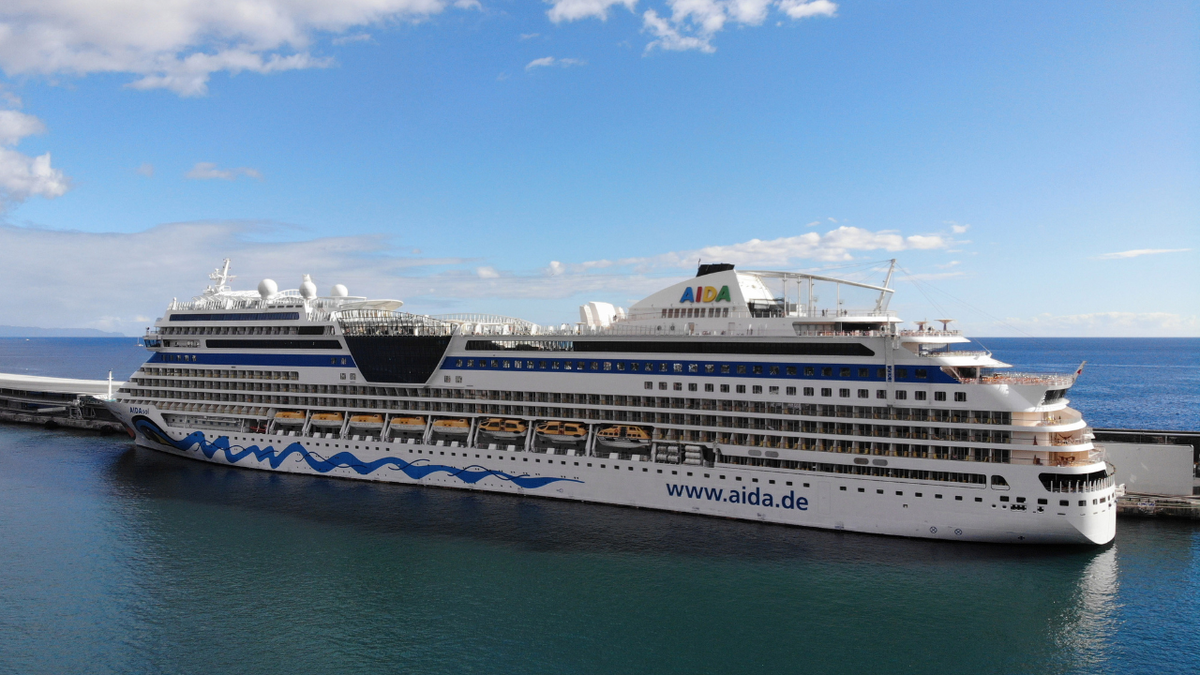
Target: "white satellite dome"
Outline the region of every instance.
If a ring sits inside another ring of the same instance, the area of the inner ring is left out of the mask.
[[[346,297],[349,295],[348,290],[346,286],[341,284],[336,284],[332,287],[330,295],[333,297]]]
[[[300,295],[307,299],[316,297],[317,293],[317,288],[315,284],[308,273],[303,275],[303,280],[299,288]]]
[[[258,286],[258,292],[263,300],[267,300],[278,293],[278,284],[273,280],[268,278],[261,281]]]

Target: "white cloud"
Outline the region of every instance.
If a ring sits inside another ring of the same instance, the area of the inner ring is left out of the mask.
[[[1124,259],[1157,254],[1181,252],[1187,252],[1192,249],[1187,248],[1179,249],[1143,249],[1129,250],[1121,252],[1109,253],[1098,256],[1096,260],[1103,260]]]
[[[158,316],[171,297],[189,298],[203,289],[206,274],[225,257],[232,257],[238,278],[234,288],[253,289],[261,278],[273,278],[284,288],[296,287],[303,273],[312,274],[322,292],[335,283],[345,283],[354,294],[402,299],[413,312],[487,311],[520,315],[535,321],[555,323],[573,319],[573,305],[586,300],[634,301],[692,274],[696,259],[733,262],[742,267],[792,266],[798,259],[842,260],[852,252],[880,249],[904,250],[929,243],[890,232],[870,232],[848,228],[768,241],[759,240],[624,260],[552,261],[544,269],[502,270],[478,260],[428,257],[381,234],[308,239],[297,236],[298,231],[259,222],[223,222],[171,223],[135,233],[93,233],[56,231],[0,225],[0,269],[20,281],[25,292],[0,297],[0,310],[17,325],[91,327],[136,334],[148,325],[141,317]]]
[[[185,174],[185,178],[197,180],[211,180],[215,179],[226,180],[234,180],[241,176],[262,180],[262,174],[258,170],[246,167],[241,167],[229,169],[219,169],[215,163],[207,162],[199,162]]]
[[[12,148],[27,136],[44,133],[45,127],[39,118],[14,110],[0,110],[0,206],[21,202],[33,196],[53,198],[63,195],[69,188],[69,180],[62,171],[51,167],[51,154],[46,153],[33,158]],[[19,99],[9,99],[9,103],[19,103]]]
[[[271,72],[329,66],[332,60],[311,55],[308,50],[319,33],[338,34],[351,29],[391,21],[419,21],[444,11],[449,0],[339,0],[333,3],[304,0],[11,0],[0,6],[0,68],[11,77],[25,75],[55,76],[100,73],[126,73],[140,77],[129,86],[142,89],[166,88],[184,96],[203,95],[214,72]],[[461,0],[452,4],[461,8],[479,8],[474,0]]]
[[[805,225],[806,228],[810,228],[815,227],[820,225],[822,223],[819,221],[812,221]]]
[[[650,8],[642,13],[642,31],[654,38],[646,45],[646,50],[688,51],[715,52],[712,38],[730,22],[745,26],[762,25],[773,8],[795,20],[819,16],[832,17],[836,15],[837,5],[829,0],[665,0],[665,7]],[[611,8],[621,5],[633,13],[637,0],[547,0],[553,7],[546,13],[554,23],[592,18],[607,20]]]
[[[41,134],[45,132],[44,124],[36,117],[14,110],[0,110],[0,145],[9,146],[15,145],[28,136]]]
[[[585,18],[597,18],[603,21],[608,19],[608,10],[616,5],[620,5],[632,12],[636,5],[637,0],[553,0],[551,9],[547,13],[551,21],[558,23],[565,21],[573,21]]]
[[[529,71],[535,68],[544,67],[566,67],[586,65],[586,61],[572,58],[557,58],[548,56],[548,57],[539,58],[532,61],[525,66],[525,70]]]
[[[653,10],[649,10],[643,14],[644,30],[656,38],[646,46],[647,52],[655,47],[670,51],[679,51],[696,50],[711,54],[715,49],[709,42],[709,38],[682,35],[679,30],[667,20],[661,17]]]
[[[153,177],[155,171],[155,167],[150,163],[143,163],[136,169],[137,173],[146,177]]]
[[[841,226],[822,235],[814,232],[770,240],[752,239],[744,242],[671,252],[649,257],[628,258],[615,261],[601,260],[565,265],[557,262],[551,262],[550,274],[577,273],[610,267],[630,268],[639,273],[661,272],[692,268],[698,259],[709,262],[730,262],[742,267],[790,268],[799,261],[841,262],[854,260],[854,252],[879,251],[896,252],[908,250],[944,249],[954,244],[953,240],[940,235],[914,235],[904,236],[894,231],[871,231],[853,227]]]
[[[1064,315],[1040,314],[1030,318],[1005,318],[1006,326],[998,323],[995,327],[996,331],[1007,334],[1013,328],[1029,333],[1044,336],[1083,337],[1134,337],[1138,336],[1179,337],[1200,336],[1200,317],[1166,312],[1147,312],[1143,313],[1110,311],[1084,314]]]
[[[946,221],[946,224],[950,225],[953,233],[958,234],[962,234],[967,232],[970,227],[970,224],[960,224],[956,222],[952,221]]]
[[[368,42],[372,41],[372,35],[365,33],[356,34],[341,36],[333,39],[331,43],[335,45],[343,45],[358,42]]]
[[[523,41],[532,39],[540,37],[540,33],[527,33],[525,34],[520,34],[519,39]]]
[[[647,51],[657,48],[674,51],[696,50],[707,53],[716,51],[711,39],[730,22],[745,26],[757,26],[764,23],[772,6],[795,20],[819,16],[834,17],[838,6],[828,0],[665,0],[670,12],[669,16],[650,9],[643,13],[643,30],[656,38],[647,45]]]
[[[778,3],[781,10],[793,19],[800,19],[819,16],[835,17],[838,5],[828,0],[782,0]]]

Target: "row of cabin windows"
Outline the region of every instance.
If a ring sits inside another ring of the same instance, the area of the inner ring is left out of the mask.
[[[730,393],[732,385],[724,384],[704,383],[704,392],[714,392],[717,385],[721,393]],[[860,399],[871,399],[871,391],[867,389],[856,389],[856,396]],[[852,388],[839,388],[837,396],[841,398],[852,398]],[[923,401],[928,400],[928,393],[922,390],[914,391],[914,400]],[[760,395],[764,393],[764,385],[750,385],[750,394]],[[934,391],[934,401],[947,401],[947,391]],[[967,393],[954,391],[954,402],[967,402]],[[804,397],[814,397],[817,389],[813,387],[802,387]],[[820,397],[833,397],[834,388],[820,388]],[[782,387],[768,385],[765,391],[771,395],[778,395]],[[907,390],[898,390],[894,392],[896,400],[907,400]],[[876,389],[875,399],[887,400],[887,391],[883,389]],[[784,387],[787,396],[796,396],[799,388],[792,386]],[[747,394],[747,385],[734,385],[736,394]],[[684,391],[684,382],[674,382],[670,387],[675,391]],[[699,391],[699,383],[687,383],[687,391],[694,392]],[[652,391],[655,387],[654,381],[644,381],[644,389]],[[658,390],[668,390],[669,383],[660,381],[657,386]]]
[[[159,327],[157,331],[160,336],[190,335],[325,335],[333,334],[335,328],[331,325],[319,326],[293,326],[167,326]]]
[[[886,368],[834,366],[806,366],[663,362],[619,361],[572,361],[493,359],[455,359],[455,368],[482,368],[613,372],[644,372],[704,374],[743,375],[797,376],[830,378],[867,378],[886,379]],[[899,366],[895,371],[895,378],[903,380],[909,378],[909,368]],[[913,368],[915,379],[928,379],[928,368]]]
[[[551,403],[641,408],[662,408],[869,419],[886,419],[905,421],[1011,425],[1011,413],[1006,411],[983,411],[805,403],[782,401],[749,401],[745,400],[544,392],[349,385],[287,385],[287,392],[375,397],[395,397]],[[234,389],[228,383],[204,386],[192,378],[299,380],[297,372],[145,367],[129,381],[136,386],[214,389]],[[787,387],[787,394],[794,397],[797,388]],[[805,388],[804,396],[813,396],[812,388]],[[722,385],[721,393],[729,393],[728,385]],[[954,392],[964,396],[956,401],[965,401],[965,392]],[[777,389],[767,388],[768,393],[777,394]],[[936,391],[934,401],[943,400]],[[705,392],[714,391],[706,385]],[[860,400],[864,390],[858,390]],[[352,400],[348,405],[358,405]]]
[[[685,308],[663,309],[660,318],[727,318],[729,315],[729,307],[695,307],[693,308]]]

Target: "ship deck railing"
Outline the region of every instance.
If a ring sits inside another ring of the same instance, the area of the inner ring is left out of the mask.
[[[973,378],[960,378],[960,382],[967,384],[1020,384],[1049,385],[1055,387],[1069,387],[1073,385],[1075,380],[1075,376],[1056,373],[1030,373],[1012,372],[1010,373],[996,373]]]

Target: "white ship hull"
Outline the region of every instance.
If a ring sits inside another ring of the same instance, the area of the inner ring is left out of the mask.
[[[874,534],[969,542],[1049,544],[1094,544],[1110,542],[1115,534],[1114,488],[1067,496],[1072,506],[1016,509],[1001,500],[1036,478],[1037,467],[989,467],[989,471],[1004,470],[1013,488],[1003,493],[986,488],[812,472],[776,471],[747,467],[706,467],[504,450],[489,450],[416,443],[316,439],[304,437],[170,428],[155,410],[140,409],[122,416],[137,433],[137,445],[192,459],[259,470],[562,499]],[[1085,494],[1087,506],[1077,506]]]

